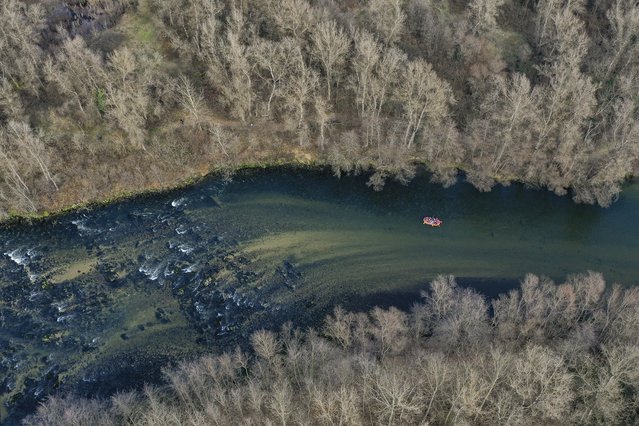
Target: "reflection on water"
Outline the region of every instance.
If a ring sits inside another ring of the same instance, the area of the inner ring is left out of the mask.
[[[628,285],[638,283],[639,184],[632,184],[610,210],[572,204],[571,200],[513,185],[483,195],[464,183],[448,189],[428,184],[428,176],[420,176],[407,187],[392,183],[381,193],[365,187],[366,177],[333,178],[326,172],[282,169],[243,173],[230,182],[212,178],[186,190],[161,196],[131,200],[92,211],[79,212],[29,226],[13,226],[0,230],[0,397],[6,407],[1,416],[18,415],[54,389],[73,389],[85,395],[105,394],[160,377],[162,365],[207,350],[245,343],[244,337],[256,328],[274,326],[290,319],[303,326],[321,318],[335,303],[359,310],[378,304],[409,307],[430,278],[439,273],[454,273],[464,285],[472,285],[491,295],[509,288],[528,271],[557,278],[589,269],[602,271],[608,280]],[[440,229],[420,225],[423,215],[439,216],[445,223]]]

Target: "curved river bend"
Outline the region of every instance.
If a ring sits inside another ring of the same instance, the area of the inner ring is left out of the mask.
[[[151,198],[140,198],[85,212],[79,212],[33,225],[0,228],[0,418],[17,418],[55,388],[72,388],[84,395],[105,394],[147,380],[158,380],[161,366],[179,358],[241,342],[250,331],[260,327],[274,327],[291,318],[299,325],[312,324],[337,303],[356,309],[378,304],[408,306],[431,278],[440,273],[453,273],[462,284],[475,286],[490,295],[511,287],[528,271],[560,280],[572,273],[593,270],[603,272],[608,281],[630,286],[639,282],[639,183],[628,184],[619,201],[608,209],[573,204],[569,198],[512,186],[481,194],[465,183],[447,189],[429,184],[427,175],[419,176],[406,187],[391,182],[383,192],[374,192],[365,185],[366,177],[332,178],[328,172],[287,169],[242,172],[229,182],[212,177],[190,188]],[[440,229],[421,225],[423,215],[439,216],[445,222]]]

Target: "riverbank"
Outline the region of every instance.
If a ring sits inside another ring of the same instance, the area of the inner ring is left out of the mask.
[[[639,350],[636,345],[639,326],[639,300],[636,288],[607,292],[601,275],[588,272],[558,286],[534,275],[527,275],[520,291],[487,300],[472,290],[459,288],[452,276],[438,276],[425,291],[425,298],[409,312],[377,308],[361,314],[338,309],[324,320],[323,325],[311,330],[297,329],[298,323],[278,329],[258,331],[251,336],[252,349],[229,351],[222,355],[210,355],[165,370],[166,383],[110,398],[92,399],[61,395],[41,404],[25,424],[31,426],[66,426],[71,418],[80,425],[179,424],[307,424],[408,424],[637,424],[636,396],[639,391]]]
[[[0,226],[6,226],[32,223],[40,220],[53,218],[74,212],[87,211],[127,200],[141,199],[166,194],[193,186],[202,180],[216,176],[223,178],[230,178],[237,173],[247,170],[260,170],[276,168],[325,169],[333,167],[330,163],[318,161],[317,155],[313,156],[306,151],[300,159],[298,150],[294,160],[277,160],[254,162],[246,162],[234,167],[220,166],[210,168],[201,173],[193,174],[163,185],[152,185],[148,187],[139,189],[129,189],[117,192],[104,197],[98,197],[84,201],[61,206],[56,209],[44,209],[40,212],[30,213],[21,213],[13,212],[4,217],[0,216]],[[448,182],[443,184],[445,187],[451,184],[456,184],[465,173],[464,168],[457,164],[457,176],[450,178]],[[511,184],[518,184],[527,185],[527,182],[520,182],[512,177],[494,176],[495,181]],[[424,170],[428,171],[428,165],[422,161],[416,161],[414,166],[416,171]],[[357,174],[362,172],[371,174],[376,171],[374,163],[369,165]],[[624,185],[634,182],[637,174],[627,176]],[[550,191],[546,187],[539,190]]]
[[[176,182],[158,186],[157,185],[135,190],[131,189],[118,192],[108,196],[75,203],[51,210],[46,209],[42,211],[33,213],[23,212],[11,212],[7,217],[0,217],[0,227],[33,223],[41,220],[53,218],[75,212],[90,211],[96,208],[107,206],[114,203],[130,200],[141,199],[167,194],[187,188],[205,179],[217,176],[223,179],[230,178],[235,174],[247,170],[256,170],[280,167],[307,168],[317,167],[321,168],[329,166],[307,162],[291,162],[271,161],[273,162],[245,163],[233,169],[226,167],[213,167],[202,174],[190,175]]]

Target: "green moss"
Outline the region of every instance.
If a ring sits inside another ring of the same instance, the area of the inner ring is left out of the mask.
[[[535,74],[534,64],[531,60],[532,50],[523,35],[519,33],[508,31],[496,31],[490,35],[501,55],[511,69],[517,72],[525,74],[529,77]]]
[[[106,91],[101,88],[97,88],[95,94],[95,100],[96,106],[101,115],[105,114],[106,106]]]
[[[135,34],[135,40],[140,43],[147,44],[153,42],[156,38],[156,34],[155,29],[151,22],[148,21],[141,24],[138,28]]]
[[[56,343],[62,340],[62,338],[69,334],[68,331],[58,331],[42,337],[42,342],[45,343]]]

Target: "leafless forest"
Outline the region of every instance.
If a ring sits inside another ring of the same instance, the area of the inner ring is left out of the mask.
[[[450,185],[462,169],[467,179],[482,190],[514,180],[562,194],[570,192],[577,201],[606,205],[613,201],[624,179],[639,169],[639,6],[636,0],[344,0],[2,0],[0,7],[0,214],[43,211],[139,189],[165,187],[213,169],[231,169],[239,164],[298,161],[332,165],[337,174],[371,169],[370,185],[380,189],[387,178],[410,181],[417,163],[425,163],[437,181]]]
[[[622,289],[618,286],[606,286],[601,275],[591,272],[570,277],[561,285],[533,275],[526,276],[520,288],[489,302],[472,290],[458,287],[452,276],[438,276],[411,313],[377,308],[368,313],[349,313],[337,308],[320,329],[301,332],[286,325],[278,334],[263,330],[252,335],[253,356],[238,350],[219,356],[207,356],[166,372],[167,385],[114,395],[109,401],[53,397],[25,422],[29,425],[169,425],[302,424],[349,425],[392,424],[471,424],[475,425],[556,424],[636,424],[639,414],[639,348],[636,341],[639,328],[639,288]]]

